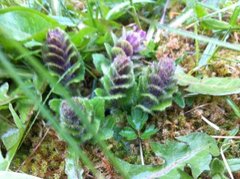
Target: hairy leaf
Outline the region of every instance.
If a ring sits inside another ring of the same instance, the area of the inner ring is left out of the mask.
[[[238,78],[218,77],[214,77],[199,79],[190,75],[188,75],[183,72],[181,72],[179,71],[176,75],[177,81],[178,79],[178,84],[182,86],[187,86],[186,90],[193,93],[203,94],[207,95],[220,96],[240,93],[240,79]]]
[[[186,165],[191,167],[193,177],[196,178],[204,171],[210,169],[209,165],[213,156],[219,156],[219,150],[216,141],[211,137],[206,134],[202,133],[193,133],[186,136],[177,137],[178,141],[168,141],[164,144],[157,143],[155,142],[151,143],[152,151],[158,156],[164,159],[165,161],[164,165],[158,166],[151,166],[147,165],[147,166],[132,165],[122,161],[120,161],[125,168],[125,170],[129,172],[130,178],[140,179],[149,178],[153,178],[170,179],[168,178],[180,179],[183,173],[178,170],[183,170]]]

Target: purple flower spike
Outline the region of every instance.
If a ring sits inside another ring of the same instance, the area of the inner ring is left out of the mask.
[[[127,32],[126,35],[126,41],[127,41],[132,45],[133,51],[134,53],[138,52],[143,49],[144,46],[143,43],[146,39],[146,32],[140,29],[136,26],[134,26],[133,30]]]
[[[60,122],[61,126],[65,128],[71,136],[72,135],[75,139],[80,140],[86,132],[86,130],[82,122],[82,118],[79,118],[77,115],[66,100],[65,101],[64,99],[60,105]],[[76,106],[77,105],[79,108],[84,114],[88,116],[89,114],[89,112],[88,114],[84,105],[81,101],[79,101],[78,97],[73,97],[72,99]],[[88,118],[89,122],[91,122],[90,118]]]
[[[150,108],[155,105],[159,103],[159,98],[160,100],[161,96],[166,94],[169,92],[169,88],[172,88],[172,84],[174,84],[174,80],[173,77],[175,69],[174,60],[170,58],[161,58],[158,63],[153,62],[151,66],[150,67],[150,73],[148,77],[146,92],[146,94],[143,99],[142,104],[146,108]]]
[[[153,63],[151,67],[152,71],[151,75],[149,77],[149,82],[148,87],[149,93],[156,97],[157,98],[161,95],[166,87],[172,82],[175,69],[174,63],[173,59],[169,58],[161,58],[158,63]]]
[[[169,85],[172,80],[172,76],[173,76],[175,70],[174,61],[173,59],[167,57],[159,60],[158,64],[153,64],[152,68],[156,68],[155,69],[156,76],[154,75],[151,77],[151,81],[155,83],[159,86],[159,87],[164,88],[168,85]],[[158,77],[157,79],[156,77],[157,75]]]
[[[111,77],[112,85],[110,92],[110,94],[123,94],[132,86],[132,82],[133,78],[132,71],[133,66],[131,60],[125,55],[118,55],[117,58],[116,56],[112,65],[113,71],[113,73]]]
[[[59,76],[62,76],[68,70],[78,61],[79,57],[79,55],[75,48],[68,38],[64,31],[58,28],[52,30],[51,31],[50,29],[47,35],[46,43],[43,49],[43,54],[42,52],[44,62],[53,73]],[[74,77],[75,75],[74,73],[70,74],[69,73],[64,77],[63,82],[66,83]]]
[[[80,125],[80,121],[74,111],[67,102],[67,101],[64,100],[61,104],[60,115],[61,122],[65,123],[69,125],[74,125],[72,126],[78,127]],[[73,99],[77,105],[81,106],[81,109],[82,107],[78,101],[76,100],[78,99],[73,98]]]

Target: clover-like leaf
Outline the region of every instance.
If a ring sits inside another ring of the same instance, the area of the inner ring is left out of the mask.
[[[131,116],[128,117],[128,121],[131,126],[132,127],[136,130],[139,131],[141,130],[148,119],[148,114],[137,108],[133,108],[131,112]]]
[[[125,127],[119,134],[124,137],[128,140],[134,140],[138,138],[136,137],[138,137],[136,133],[133,129],[129,127]]]
[[[145,130],[140,136],[141,139],[144,140],[151,138],[150,137],[158,132],[158,129],[155,128],[154,125],[149,125],[151,126],[147,126]]]

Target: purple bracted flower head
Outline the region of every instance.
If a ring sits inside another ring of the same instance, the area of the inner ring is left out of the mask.
[[[72,125],[76,127],[80,125],[80,120],[77,116],[74,111],[67,102],[65,99],[61,104],[60,115],[61,122],[66,124],[68,125]],[[80,103],[75,99],[74,98],[74,102],[78,105],[80,106]],[[82,106],[81,107],[82,109]]]
[[[165,58],[160,59],[158,63],[153,63],[151,67],[152,69],[152,73],[149,78],[149,89],[150,91],[155,89],[156,88],[164,90],[171,82],[173,78],[174,70],[175,72],[175,67],[173,59],[167,57]]]
[[[146,39],[146,32],[140,29],[136,26],[135,27],[134,25],[133,30],[126,32],[125,40],[129,42],[129,45],[130,43],[133,49],[133,52],[136,53],[143,49],[144,45],[143,43]]]
[[[127,32],[125,28],[123,28],[122,36],[119,40],[115,45],[112,50],[113,57],[117,57],[115,56],[119,54],[125,53],[125,55],[130,57],[142,50],[143,50],[144,46],[143,42],[146,40],[146,32],[140,29],[136,26],[134,26],[132,30],[128,31]]]
[[[58,28],[52,30],[51,31],[50,29],[47,35],[46,44],[44,47],[43,52],[43,59],[46,64],[51,71],[55,74],[59,76],[61,76],[74,65],[77,61],[79,57],[79,55],[75,48],[68,38],[64,31]],[[75,75],[72,71],[71,75],[70,73],[66,74],[63,80],[64,84],[65,83],[72,79]]]
[[[161,58],[158,63],[153,62],[150,68],[151,73],[150,74],[148,77],[148,81],[147,88],[146,87],[147,92],[144,98],[143,102],[143,106],[150,108],[158,103],[161,96],[166,94],[167,92],[168,94],[168,88],[174,81],[173,77],[175,69],[174,60],[170,58]]]
[[[63,100],[60,106],[60,120],[61,124],[73,137],[77,138],[81,138],[82,136],[85,132],[85,130],[82,124],[82,119],[78,117],[74,111],[71,107],[66,100]],[[77,97],[72,98],[72,99],[77,106],[79,107],[79,111],[80,110],[86,114],[87,114],[86,111],[85,107],[81,104]]]
[[[110,90],[110,94],[114,95],[119,94],[124,94],[128,89],[132,87],[133,76],[132,72],[133,68],[133,65],[130,59],[125,55],[120,55],[116,56],[111,67],[112,69],[112,73],[111,77],[112,85]]]

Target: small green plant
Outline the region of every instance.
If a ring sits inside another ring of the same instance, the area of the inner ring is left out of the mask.
[[[135,57],[140,55],[142,51],[147,48],[144,44],[146,36],[146,32],[134,26],[133,30],[126,31],[124,27],[122,38],[118,39],[114,36],[115,45],[112,49],[114,59],[111,63],[109,69],[107,69],[110,60],[107,59],[103,56],[96,54],[93,56],[95,61],[96,68],[104,74],[101,80],[104,89],[98,89],[94,91],[97,95],[109,100],[111,105],[117,104],[117,108],[127,108],[135,106],[148,113],[153,114],[153,111],[162,111],[172,105],[173,95],[177,90],[176,81],[174,76],[175,72],[175,67],[174,60],[170,58],[165,58],[161,59],[157,62],[153,62],[149,65],[139,64],[139,61]],[[138,69],[135,67],[138,66]]]
[[[135,108],[133,109],[132,109],[131,113],[132,114],[127,117],[127,121],[129,126],[125,127],[121,130],[119,134],[125,138],[130,141],[134,140],[138,140],[139,144],[140,155],[142,164],[144,165],[144,161],[142,144],[142,140],[146,140],[152,138],[150,137],[158,132],[158,129],[155,128],[154,125],[146,125],[148,118],[148,114],[144,112],[140,109],[139,108]]]
[[[120,133],[120,134],[128,140],[134,140],[138,138],[142,140],[146,140],[148,139],[158,131],[153,125],[151,125],[145,126],[149,118],[147,113],[143,112],[142,110],[138,108],[134,108],[131,112],[131,115],[128,116],[127,119],[129,126],[124,128],[123,129]],[[145,127],[145,129],[143,128]]]

